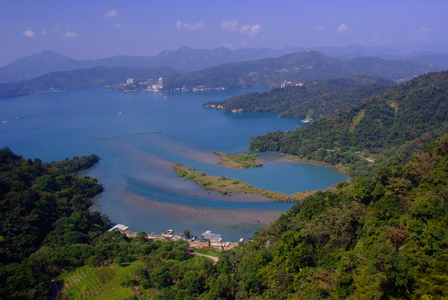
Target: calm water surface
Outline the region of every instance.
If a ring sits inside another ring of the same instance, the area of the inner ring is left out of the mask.
[[[204,191],[194,184],[174,176],[173,163],[178,162],[213,175],[222,175],[248,182],[256,187],[288,193],[325,188],[348,178],[330,169],[314,165],[280,161],[277,154],[262,153],[263,167],[244,170],[235,170],[216,165],[217,158],[212,154],[213,150],[229,153],[247,151],[249,138],[271,131],[280,130],[292,130],[302,126],[298,118],[278,118],[272,113],[224,113],[218,109],[202,108],[202,103],[211,100],[223,100],[238,94],[264,90],[257,88],[235,89],[192,93],[124,92],[108,91],[104,88],[93,88],[54,93],[39,94],[23,97],[0,99],[0,147],[6,146],[27,158],[39,158],[45,161],[55,161],[94,153],[101,156],[100,163],[81,174],[99,178],[106,191],[95,198],[101,212],[107,214],[113,222],[126,224],[133,230],[159,233],[168,228],[179,230],[189,229],[197,235],[208,229],[222,234],[225,240],[233,241],[243,237],[250,237],[264,224],[272,220],[290,208],[291,204],[275,203],[244,195],[221,196],[217,193]]]

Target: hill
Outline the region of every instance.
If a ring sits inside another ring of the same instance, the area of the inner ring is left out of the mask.
[[[86,61],[77,61],[56,52],[50,50],[46,50],[41,53],[19,59],[5,66],[0,68],[0,83],[2,83],[32,79],[52,72],[61,71],[67,71],[76,69],[89,67],[90,62]]]
[[[326,115],[344,107],[368,98],[374,94],[383,92],[395,84],[393,81],[379,77],[365,76],[354,76],[347,78],[343,78],[323,79],[303,84],[299,86],[292,86],[272,89],[271,91],[259,93],[250,93],[233,97],[223,101],[213,102],[213,100],[202,105],[205,107],[220,107],[224,112],[239,111],[251,112],[268,111],[280,112],[279,116],[284,117],[306,117],[311,118]]]
[[[55,72],[48,74],[29,80],[11,83],[0,84],[0,98],[28,95],[35,93],[55,91],[69,89],[74,89],[101,86],[108,86],[116,84],[125,83],[128,77],[134,78],[135,82],[146,81],[150,78],[158,79],[159,77],[168,78],[178,73],[179,71],[164,67],[160,68],[144,69],[118,68],[96,67],[85,69],[78,69],[70,71],[60,72]]]
[[[368,99],[352,106],[338,111],[331,115],[320,119],[307,126],[291,132],[275,132],[262,135],[250,140],[250,148],[262,151],[279,151],[295,155],[302,159],[328,163],[354,175],[368,172],[373,164],[390,164],[397,161],[406,161],[412,153],[421,149],[426,142],[431,141],[445,132],[448,127],[448,104],[447,100],[448,72],[440,72],[427,74],[396,86],[381,94],[375,95]]]
[[[306,51],[290,54],[277,58],[268,58],[254,61],[225,64],[203,70],[181,74],[173,77],[165,83],[165,88],[169,90],[184,87],[190,88],[201,86],[208,88],[252,86],[266,86],[277,87],[286,80],[293,83],[304,82],[326,78],[347,77],[357,75],[381,76],[395,81],[409,79],[428,72],[435,68],[412,62],[399,60],[388,60],[372,57],[360,57],[348,61],[334,58],[315,51]]]

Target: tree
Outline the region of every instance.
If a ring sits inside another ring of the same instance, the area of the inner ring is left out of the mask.
[[[143,231],[142,231],[138,233],[136,237],[138,241],[142,242],[146,242],[147,241],[147,237],[148,237],[147,233]]]

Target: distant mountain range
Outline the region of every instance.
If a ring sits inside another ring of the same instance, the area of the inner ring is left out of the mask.
[[[30,79],[56,71],[68,71],[76,69],[98,67],[98,66],[109,67],[145,68],[168,67],[179,70],[190,71],[195,71],[208,68],[222,64],[257,60],[265,58],[276,58],[289,54],[306,50],[315,50],[333,58],[348,59],[370,56],[386,59],[396,59],[437,66],[439,70],[448,68],[448,54],[440,54],[448,52],[448,46],[419,45],[400,48],[366,47],[353,45],[346,47],[314,47],[310,48],[298,47],[286,47],[280,50],[264,48],[258,49],[245,49],[231,50],[224,47],[208,50],[183,47],[175,51],[163,51],[159,55],[151,57],[137,56],[117,56],[95,60],[75,60],[50,50],[19,59],[5,66],[0,68],[0,82],[4,83]]]
[[[258,60],[225,64],[202,70],[176,75],[165,82],[164,89],[171,90],[184,87],[189,88],[200,86],[207,88],[253,86],[266,86],[277,87],[285,81],[289,81],[293,84],[299,82],[308,82],[314,80],[326,78],[347,77],[357,75],[365,75],[378,76],[397,81],[401,79],[406,80],[425,73],[437,71],[443,69],[433,64],[415,62],[404,60],[387,60],[375,57],[358,57],[351,60],[343,60],[328,56],[316,51],[307,50],[301,52],[293,53],[277,58],[269,58]]]
[[[379,76],[395,81],[402,79],[409,79],[422,74],[440,70],[441,68],[427,62],[428,56],[420,57],[425,62],[414,62],[406,60],[389,60],[373,57],[360,57],[349,60],[343,60],[325,55],[317,51],[307,50],[290,54],[275,58],[269,58],[233,63],[228,63],[197,71],[189,72],[184,72],[167,67],[151,68],[107,67],[96,67],[54,72],[29,80],[7,83],[0,83],[0,97],[10,97],[55,90],[82,88],[117,84],[126,82],[126,77],[132,77],[137,81],[145,81],[150,78],[164,77],[164,90],[172,90],[185,87],[190,88],[201,86],[208,88],[214,88],[223,87],[230,88],[246,86],[264,86],[277,87],[286,80],[293,83],[310,81],[327,78],[348,77],[356,75],[364,75]],[[75,63],[59,55],[59,61],[67,67]]]

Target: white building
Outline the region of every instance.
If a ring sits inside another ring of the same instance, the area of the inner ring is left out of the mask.
[[[158,80],[158,84],[160,90],[161,89],[163,88],[163,81],[161,76]]]
[[[133,84],[133,78],[127,78],[127,85],[129,85]]]

